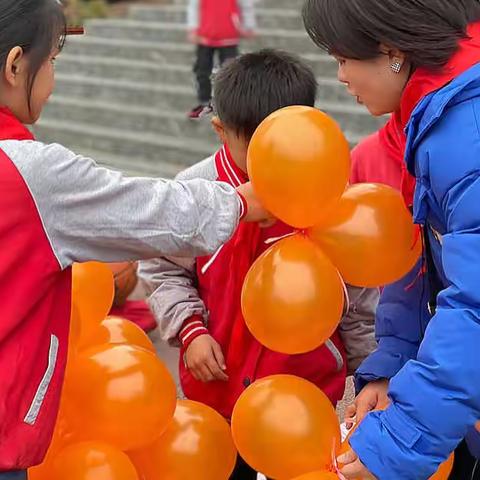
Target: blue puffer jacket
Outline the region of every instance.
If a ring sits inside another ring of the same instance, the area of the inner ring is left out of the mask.
[[[480,417],[480,64],[477,64],[445,87],[422,100],[413,113],[407,131],[406,159],[409,170],[415,173],[417,180],[414,202],[414,222],[424,225],[430,237],[434,261],[444,289],[438,296],[436,314],[431,318],[428,312],[428,279],[424,274],[409,288],[419,269],[400,282],[385,289],[377,317],[378,349],[361,366],[357,374],[357,387],[378,378],[391,378],[389,394],[393,403],[386,411],[369,414],[353,436],[350,443],[368,469],[380,480],[417,480],[428,479],[465,436],[475,439],[473,426]]]

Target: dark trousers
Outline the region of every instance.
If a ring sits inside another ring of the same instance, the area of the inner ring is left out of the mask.
[[[453,469],[451,474],[448,480],[480,480],[480,461],[471,455],[466,443],[463,441],[455,451],[455,459]]]
[[[0,480],[27,480],[27,473],[24,471],[17,471],[13,472],[0,472]]]
[[[194,72],[196,76],[198,99],[201,104],[207,104],[210,102],[212,95],[212,90],[211,77],[214,65],[215,52],[218,52],[219,61],[221,65],[228,60],[236,57],[239,53],[238,46],[218,47],[210,47],[201,45],[197,45],[197,56],[194,68]]]

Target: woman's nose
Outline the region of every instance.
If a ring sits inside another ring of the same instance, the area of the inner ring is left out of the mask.
[[[349,83],[345,74],[344,68],[340,65],[338,67],[337,73],[337,77],[339,81],[347,86],[349,85]]]

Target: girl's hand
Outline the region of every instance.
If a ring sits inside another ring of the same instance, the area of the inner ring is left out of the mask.
[[[246,203],[247,211],[243,219],[245,222],[258,222],[261,227],[267,227],[273,225],[275,221],[274,217],[264,208],[256,195],[250,182],[248,182],[237,187],[237,191]]]

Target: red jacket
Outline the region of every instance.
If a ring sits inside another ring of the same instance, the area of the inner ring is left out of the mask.
[[[291,232],[291,228],[279,223],[269,229],[261,229],[255,224],[240,224],[235,236],[213,256],[200,258],[197,262],[198,288],[201,297],[209,313],[208,331],[221,346],[227,365],[228,382],[203,383],[195,380],[182,361],[180,361],[180,374],[182,387],[187,398],[205,403],[229,418],[236,401],[247,385],[258,379],[273,374],[292,374],[310,380],[323,390],[334,404],[343,397],[346,375],[345,354],[338,332],[334,334],[329,345],[322,346],[310,353],[299,355],[287,355],[274,352],[262,346],[250,333],[241,314],[240,297],[245,276],[255,259],[270,246],[266,240],[283,236]],[[215,157],[218,180],[237,186],[247,181],[247,177],[233,162],[225,146]],[[183,335],[196,329],[195,318],[186,322]],[[189,339],[195,338],[195,333]]]
[[[71,269],[61,270],[41,221],[35,202],[24,180],[10,158],[0,149],[0,287],[1,320],[0,325],[0,471],[22,469],[41,462],[49,445],[56,418],[66,360],[70,311],[71,281]],[[32,139],[30,132],[5,110],[0,108],[0,140],[8,139],[25,140]]]
[[[397,190],[401,191],[402,175],[402,159],[394,157],[382,144],[378,131],[363,140],[356,146],[352,152],[352,167],[350,180],[351,184],[368,182],[382,183],[388,185]]]

